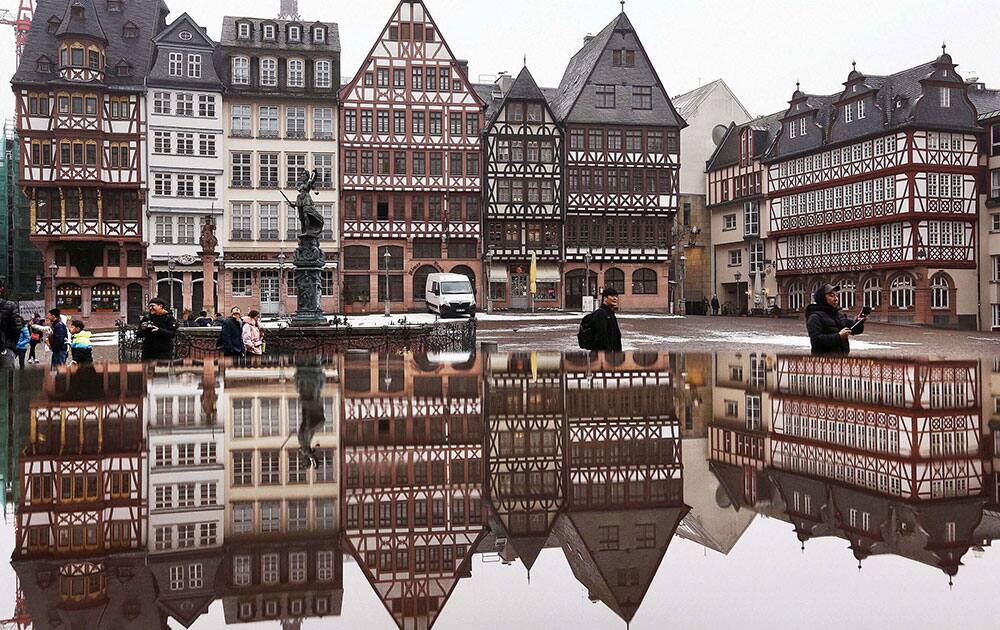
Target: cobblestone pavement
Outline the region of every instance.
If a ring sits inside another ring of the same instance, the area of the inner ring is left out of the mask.
[[[809,346],[803,319],[781,319],[691,316],[682,318],[652,315],[631,315],[626,313],[619,316],[625,349],[645,349],[674,352],[767,350],[773,352],[809,352]],[[989,359],[1000,358],[1000,334],[974,331],[955,331],[881,324],[867,324],[865,334],[852,338],[852,355],[891,356],[924,356],[930,358],[954,359],[976,357]],[[568,351],[577,349],[576,333],[580,315],[574,318],[561,314],[550,316],[540,314],[516,320],[482,321],[479,326],[479,342],[497,342],[500,350],[555,350]]]

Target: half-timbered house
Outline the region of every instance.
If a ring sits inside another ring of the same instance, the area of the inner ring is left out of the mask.
[[[977,111],[950,55],[944,52],[933,61],[886,76],[865,75],[855,68],[847,75],[843,91],[820,97],[796,89],[782,118],[780,130],[766,157],[770,236],[776,240],[774,252],[781,307],[795,311],[809,303],[814,288],[823,281],[841,285],[841,306],[852,311],[871,306],[874,320],[967,328],[977,327],[976,226],[979,181]]]
[[[571,58],[550,106],[563,127],[566,135],[565,261],[563,279],[566,308],[580,309],[584,295],[596,295],[599,286],[616,288],[624,297],[622,309],[668,309],[668,270],[671,246],[671,226],[677,209],[680,155],[679,132],[686,124],[676,111],[624,10],[595,36],[586,36],[583,47]]]
[[[485,169],[483,184],[486,211],[484,221],[484,249],[492,308],[508,308],[516,310],[561,307],[562,298],[560,266],[563,258],[562,236],[563,224],[562,130],[550,108],[545,96],[525,66],[514,80],[507,74],[500,75],[492,89],[484,135],[484,155]],[[530,291],[530,268],[533,254],[536,262],[535,291]]]
[[[204,266],[199,256],[201,231],[208,217],[221,226],[223,218],[224,167],[222,82],[215,66],[216,44],[186,12],[178,17],[153,39],[154,52],[150,72],[146,80],[147,90],[145,107],[148,114],[149,155],[145,180],[148,184],[148,210],[144,218],[148,263],[151,267],[149,293],[163,299],[179,313],[186,307],[198,313],[202,308],[215,312],[215,302],[204,303],[204,282],[209,284],[208,295],[214,296],[214,272],[205,280]]]
[[[45,269],[55,269],[55,287],[49,286],[46,300],[70,314],[84,316],[93,327],[109,326],[119,319],[138,320],[146,292],[143,214],[145,196],[146,120],[144,80],[150,70],[151,52],[150,40],[164,27],[167,9],[163,1],[139,2],[80,0],[39,0],[20,65],[12,80],[22,160],[19,182],[30,202],[32,239],[43,252]]]
[[[404,309],[423,309],[427,274],[444,271],[467,275],[475,288],[480,275],[481,179],[480,137],[485,104],[469,81],[467,63],[456,58],[422,0],[401,0],[353,78],[340,92],[341,107],[343,280],[343,302],[373,307],[386,299]]]

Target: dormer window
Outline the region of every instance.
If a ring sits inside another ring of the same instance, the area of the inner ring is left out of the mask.
[[[326,28],[319,26],[315,26],[312,30],[312,38],[314,43],[321,43],[326,41]]]
[[[121,12],[121,0],[107,0],[107,7],[109,12]]]
[[[275,25],[271,24],[265,24],[262,29],[263,35],[264,40],[271,41],[275,40],[275,36],[276,30]]]
[[[807,135],[807,124],[806,117],[804,116],[799,119],[799,136],[803,136]]]
[[[856,102],[856,109],[857,119],[861,119],[865,118],[866,113],[865,108],[865,103],[863,99]]]
[[[83,5],[78,2],[74,2],[74,3],[71,7],[71,19],[76,20],[85,20],[85,10]]]
[[[854,119],[854,108],[853,104],[848,104],[844,106],[844,119],[846,123],[851,123]]]
[[[793,139],[797,137],[797,130],[798,126],[795,120],[792,120],[789,126],[789,138]]]
[[[130,21],[123,25],[122,32],[123,38],[128,39],[137,38],[139,33],[139,29],[137,25]]]
[[[36,71],[40,73],[47,74],[52,71],[52,67],[51,60],[47,57],[43,56],[38,58],[36,62]]]
[[[56,33],[62,21],[56,16],[54,15],[50,17],[47,23],[47,27],[48,33],[52,34]]]
[[[950,108],[951,98],[951,88],[945,87],[939,88],[940,92],[940,106],[943,108]]]
[[[133,69],[131,65],[127,62],[125,60],[121,60],[115,67],[115,72],[117,76],[122,77],[132,76]]]
[[[238,39],[249,39],[251,32],[250,24],[245,22],[238,24]]]
[[[739,155],[740,164],[744,166],[749,165],[752,159],[754,148],[753,132],[749,129],[744,129],[741,133]]]
[[[291,42],[301,42],[301,27],[296,25],[292,25],[288,27],[288,40]]]

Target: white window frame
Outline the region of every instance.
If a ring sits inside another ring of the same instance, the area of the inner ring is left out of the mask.
[[[316,88],[327,89],[331,87],[332,83],[332,62],[329,60],[324,59],[320,60],[316,60],[314,64],[314,84]]]
[[[184,54],[180,52],[168,52],[168,74],[172,77],[184,77]]]
[[[844,113],[845,123],[849,123],[853,122],[854,107],[850,104],[844,106]]]
[[[260,59],[259,78],[259,82],[262,87],[277,87],[278,63],[276,58],[272,57],[263,57]]]
[[[298,58],[294,58],[287,61],[287,74],[286,81],[288,87],[299,88],[305,87],[305,63],[304,59]]]
[[[250,23],[243,22],[238,24],[238,39],[249,39],[251,36]]]
[[[250,61],[248,56],[233,56],[231,62],[232,83],[235,85],[250,85]]]
[[[939,99],[940,107],[945,108],[950,108],[951,104],[951,94],[952,88],[943,86],[939,88]]]
[[[301,27],[296,25],[291,25],[288,29],[288,40],[291,42],[301,42]]]
[[[799,136],[807,136],[807,125],[806,116],[804,116],[799,119]]]
[[[273,24],[264,24],[262,27],[262,36],[263,40],[268,41],[275,41],[277,32],[277,27]]]
[[[202,55],[197,53],[189,53],[187,56],[187,76],[190,78],[201,78],[202,74]]]
[[[314,26],[312,29],[312,38],[314,43],[326,43],[326,31],[325,27],[318,26]]]
[[[860,99],[862,100],[857,101],[856,107],[857,109],[856,116],[858,120],[865,118],[866,113],[865,108],[864,99]]]

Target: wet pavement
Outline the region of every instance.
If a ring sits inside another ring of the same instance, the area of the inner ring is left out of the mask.
[[[384,355],[361,352],[294,362],[283,356],[239,364],[210,359],[151,364],[110,364],[2,373],[7,389],[2,467],[6,517],[0,528],[0,549],[10,551],[11,563],[0,566],[0,615],[43,628],[217,627],[251,623],[263,628],[712,628],[995,627],[1000,556],[990,546],[1000,535],[1000,365],[973,356],[940,358],[897,353],[919,330],[888,327],[893,356],[809,357],[793,347],[763,348],[733,342],[720,351],[658,352],[646,349],[602,356],[547,351]],[[623,329],[694,340],[709,333],[687,320],[623,318]],[[516,344],[560,344],[559,330],[530,331],[503,319],[483,322],[484,336],[514,324]],[[792,330],[784,321],[761,333],[773,342]]]

